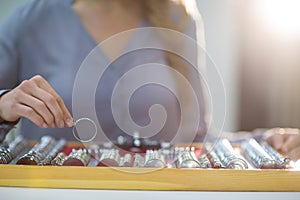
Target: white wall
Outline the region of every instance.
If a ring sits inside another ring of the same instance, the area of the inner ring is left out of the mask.
[[[227,106],[226,104],[227,116],[225,122],[224,130],[229,131],[236,131],[238,128],[238,110],[239,106],[238,91],[238,74],[237,70],[238,54],[238,39],[236,23],[235,19],[234,0],[197,0],[198,6],[204,22],[206,38],[206,48],[208,53],[216,64],[216,65],[220,72],[223,79],[226,93],[226,98]],[[217,118],[222,118],[222,113],[215,112]]]

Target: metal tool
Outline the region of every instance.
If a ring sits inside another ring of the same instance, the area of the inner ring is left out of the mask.
[[[268,153],[263,149],[255,139],[248,139],[250,140],[246,140],[241,143],[241,148],[243,153],[246,158],[250,160],[253,165],[257,168],[266,169],[271,169],[276,168],[276,161],[270,157]]]
[[[267,152],[270,157],[276,161],[278,169],[279,168],[286,168],[289,163],[290,163],[291,159],[287,157],[282,156],[280,153],[279,153],[266,142],[265,141],[260,143],[261,147]]]
[[[159,151],[155,150],[147,150],[146,153],[145,158],[145,162],[144,167],[157,168],[163,168],[167,165],[166,164],[164,157]]]
[[[225,167],[225,168],[236,169],[247,169],[248,167],[248,165],[246,161],[244,160],[239,156],[237,154],[234,150],[230,143],[227,139],[221,139],[221,140],[217,142],[214,149],[215,149],[216,153],[220,159],[220,160]]]

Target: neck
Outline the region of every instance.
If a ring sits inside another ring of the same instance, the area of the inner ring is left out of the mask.
[[[101,17],[110,16],[119,16],[124,14],[124,13],[139,17],[141,17],[143,12],[141,0],[76,0],[74,4],[76,6],[80,6],[80,7],[88,9],[91,13],[104,15]]]

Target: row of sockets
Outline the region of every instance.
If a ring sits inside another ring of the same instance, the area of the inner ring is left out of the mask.
[[[65,139],[56,140],[49,136],[44,136],[33,148],[28,151],[28,146],[26,141],[20,135],[11,143],[5,147],[1,145],[0,152],[0,164],[13,163],[27,165],[58,165],[96,166],[129,167],[142,167],[161,168],[165,167],[174,168],[215,168],[246,169],[248,168],[249,163],[256,168],[265,169],[278,169],[287,168],[290,160],[280,154],[265,142],[259,143],[253,139],[243,141],[240,146],[242,156],[236,152],[230,143],[227,139],[222,139],[214,143],[204,143],[201,152],[196,155],[194,147],[186,147],[164,148],[156,150],[147,150],[144,154],[120,151],[119,149],[109,149],[101,147],[97,145],[93,145],[86,149],[73,149],[71,153],[67,155],[61,152],[66,143]]]
[[[86,150],[85,149],[73,150],[69,156],[59,154],[55,160],[59,160],[59,162],[52,164],[63,165],[71,165],[77,162],[70,162],[70,160],[75,160],[83,166],[101,166],[124,167],[140,167],[162,168],[166,167],[171,168],[218,168],[241,169],[245,169],[249,168],[249,163],[256,168],[265,169],[278,169],[287,168],[290,161],[287,157],[284,157],[277,152],[270,146],[264,142],[260,144],[253,139],[247,140],[241,143],[242,156],[236,152],[228,140],[223,139],[214,144],[210,143],[206,143],[203,145],[203,149],[199,155],[195,155],[195,148],[185,147],[179,147],[166,149],[152,150],[147,150],[145,154],[138,154],[126,153],[122,156],[118,149],[102,149],[95,146]]]

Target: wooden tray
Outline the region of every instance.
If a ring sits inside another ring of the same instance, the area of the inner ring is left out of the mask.
[[[43,166],[0,165],[0,186],[19,187],[54,188],[100,189],[127,190],[168,190],[191,191],[296,191],[300,192],[300,171],[292,170],[240,170],[218,169],[161,169],[150,172],[144,172],[150,169],[133,168],[120,168],[98,167]],[[119,171],[122,169],[126,169],[127,172]]]
[[[0,186],[9,187],[24,187],[47,188],[64,188],[87,189],[101,189],[124,190],[166,190],[189,191],[296,191],[300,192],[300,171],[287,169],[287,170],[276,169],[258,170],[259,169],[249,170],[211,169],[172,169],[168,168],[160,169],[138,168],[121,168],[99,167],[52,166],[36,166],[14,165],[0,165]],[[66,147],[83,147],[81,143],[75,142],[68,142]],[[201,144],[192,144],[196,147],[201,147]],[[30,142],[31,147],[37,142]]]

